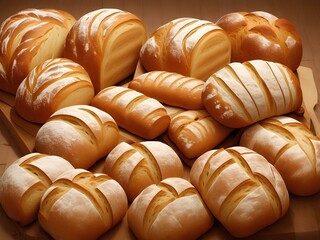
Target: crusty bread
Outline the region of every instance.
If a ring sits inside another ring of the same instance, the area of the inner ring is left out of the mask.
[[[242,62],[255,59],[259,59],[282,63],[295,71],[301,63],[303,49],[301,39],[293,23],[288,20],[282,18],[278,18],[270,13],[259,11],[255,12],[235,12],[224,15],[216,22],[217,25],[224,29],[229,36],[232,48],[232,62]]]
[[[279,172],[283,178],[290,193],[303,196],[315,194],[320,191],[320,138],[316,136],[302,123],[288,116],[280,116],[263,120],[245,129],[240,139],[240,145],[251,149],[264,156]]]
[[[159,141],[146,141],[142,142],[136,142],[130,145],[130,144],[123,142],[116,146],[108,155],[105,161],[105,169],[107,174],[114,179],[119,182],[126,192],[129,201],[133,201],[138,194],[144,189],[151,184],[158,183],[162,180],[169,177],[183,177],[183,173],[184,171],[182,162],[174,150],[166,144]]]
[[[141,20],[133,14],[122,10],[107,8],[103,8],[88,13],[84,15],[74,24],[67,37],[64,56],[81,64],[88,72],[93,83],[96,93],[108,86],[114,85],[134,73],[139,57],[140,48],[147,39],[145,26]]]
[[[14,161],[4,172],[0,179],[0,202],[3,209],[9,218],[21,225],[26,225],[37,219],[38,211],[41,198],[46,190],[50,187],[51,184],[58,176],[66,171],[73,169],[72,165],[66,160],[57,156],[35,153],[30,153]]]
[[[127,198],[123,189],[117,182],[105,174],[94,174],[88,171],[81,169],[75,169],[66,172],[59,177],[44,194],[41,200],[38,219],[41,227],[55,239],[73,239],[81,240],[96,239],[105,232],[122,220],[126,213],[128,206]]]
[[[69,161],[75,168],[82,168],[87,169],[92,166],[95,162],[108,154],[119,142],[119,130],[117,125],[113,118],[107,113],[89,105],[75,105],[73,106],[65,107],[55,112],[39,130],[35,138],[35,149],[39,152],[49,154],[54,154],[62,157]]]
[[[177,18],[159,27],[146,42],[141,49],[140,54],[140,60],[144,68],[148,71],[162,70],[163,71],[175,72],[183,75],[205,80],[216,71],[229,63],[231,56],[231,44],[225,31],[212,22],[193,18]]]
[[[128,86],[130,88],[143,93],[148,96],[156,99],[162,103],[172,106],[179,107],[186,109],[203,109],[204,107],[202,103],[201,95],[202,93],[204,82],[203,80],[198,79],[181,75],[181,74],[163,71],[152,71],[138,76],[131,81]]]
[[[290,69],[282,64],[261,60],[254,60],[241,63],[234,62],[225,67],[214,74],[206,81],[202,95],[203,102],[206,109],[214,118],[222,124],[230,127],[237,128],[245,127],[258,121],[273,116],[286,114],[294,111],[300,108],[302,103],[302,92],[300,86],[299,80]]]
[[[170,122],[170,118],[164,106],[160,102],[153,98],[148,97],[140,92],[125,87],[117,86],[110,86],[100,91],[92,100],[91,105],[96,107],[110,114],[115,120],[119,126],[136,135],[149,140],[153,139],[157,137],[167,130]]]
[[[190,159],[196,158],[207,151],[212,149],[220,143],[231,133],[233,129],[225,126],[221,124],[213,118],[210,115],[207,111],[203,110],[188,110],[183,112],[179,113],[172,118],[168,130],[168,135],[171,140],[178,148],[184,156]]]
[[[285,184],[281,176],[274,166],[269,163],[263,156],[247,148],[236,146],[236,147],[216,149],[208,151],[202,155],[196,160],[191,169],[190,174],[191,183],[197,188],[204,201],[213,214],[234,237],[246,237],[251,235],[280,219],[287,211],[289,206],[289,194]]]
[[[195,239],[199,237],[204,233],[210,229],[214,222],[213,216],[207,208],[195,187],[186,180],[181,178],[167,178],[159,183],[151,185],[139,194],[128,209],[127,216],[128,223],[130,228],[138,239],[173,239],[178,240]]]
[[[90,104],[91,101],[94,95],[94,89],[88,74],[82,66],[68,59],[62,58],[54,58],[46,61],[34,68],[22,82],[18,88],[15,98],[15,104],[14,108],[21,117],[29,121],[39,123],[45,123],[50,116],[57,110],[67,106],[82,104]]]
[[[21,11],[9,17],[1,24],[0,31],[0,62],[0,89],[15,94],[19,85],[32,69],[44,61],[53,58],[62,56],[64,46],[67,34],[74,23],[76,21],[74,17],[65,11],[50,9],[37,9],[30,8]]]

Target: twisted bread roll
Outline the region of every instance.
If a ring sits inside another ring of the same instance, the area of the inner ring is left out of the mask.
[[[31,153],[20,158],[14,162],[6,169],[1,177],[0,186],[0,202],[3,209],[9,218],[22,225],[25,225],[30,223],[37,219],[38,211],[41,198],[46,190],[47,190],[55,179],[60,175],[66,171],[73,169],[72,165],[67,161],[61,157],[36,153]]]
[[[18,114],[28,121],[39,123],[45,123],[50,116],[57,110],[67,106],[82,104],[89,104],[94,95],[94,90],[88,74],[82,66],[70,60],[62,58],[57,58],[48,60],[34,68],[22,82],[19,87],[16,94],[14,107]]]
[[[272,164],[273,164],[280,173],[284,180],[289,191],[294,194],[303,196],[315,194],[320,191],[320,138],[316,136],[304,125],[291,117],[284,116],[280,116],[267,119],[259,122],[247,128],[243,133],[240,140],[240,145],[247,147],[257,152],[262,155]]]
[[[96,93],[108,86],[114,85],[134,73],[139,57],[140,48],[147,39],[145,27],[143,23],[138,17],[131,13],[116,9],[100,9],[88,13],[81,17],[74,25],[70,31],[67,38],[64,56],[81,64],[88,72],[93,83]]]
[[[231,45],[227,35],[222,29],[212,22],[193,18],[179,18],[159,27],[146,42],[141,49],[140,54],[140,60],[142,64],[147,71],[162,70],[172,72],[176,72],[183,75],[205,80],[216,71],[229,63],[231,56]]]
[[[32,69],[44,61],[51,58],[60,57],[62,54],[67,34],[74,23],[76,21],[72,15],[64,11],[51,9],[31,9],[33,8],[23,10],[6,19],[1,25],[0,30],[0,56],[0,89],[15,94],[19,85]]]
[[[69,161],[75,168],[89,168],[98,160],[105,156],[118,144],[119,138],[119,130],[117,125],[113,118],[109,114],[94,107],[86,105],[75,105],[73,106],[65,107],[55,112],[39,130],[35,138],[35,147],[38,152],[49,154],[54,154],[62,157]]]
[[[182,162],[174,150],[164,143],[157,141],[146,141],[144,142],[137,142],[130,145],[127,143],[123,142],[116,146],[108,155],[105,162],[105,169],[107,174],[114,179],[119,182],[126,192],[129,201],[133,201],[138,194],[144,189],[151,184],[158,183],[162,180],[169,177],[182,177],[184,171]]]
[[[254,60],[242,63],[232,63],[215,73],[206,81],[202,95],[203,102],[205,107],[214,118],[221,123],[229,127],[238,128],[244,127],[266,118],[278,115],[281,115],[298,110],[302,103],[302,95],[299,80],[289,68],[281,64],[260,60]]]
[[[178,114],[174,116],[171,120],[168,130],[168,136],[178,148],[184,156],[191,159],[199,156],[207,151],[212,149],[226,138],[230,134],[233,129],[227,127],[221,124],[214,119],[210,115],[207,111],[203,110],[189,110]]]
[[[180,107],[186,109],[204,109],[201,98],[201,94],[203,89],[204,81],[194,78],[184,76],[176,73],[172,73],[164,71],[152,71],[138,76],[131,81],[128,86],[130,88],[140,92],[150,97],[154,98],[163,103],[172,106]]]
[[[251,235],[281,218],[287,212],[289,205],[289,195],[285,184],[281,176],[274,166],[269,163],[263,156],[249,149],[242,147],[233,147],[225,149],[217,149],[206,152],[197,159],[191,169],[190,174],[191,183],[197,188],[204,201],[213,214],[234,237],[246,237]]]
[[[159,183],[151,185],[141,192],[133,202],[129,208],[127,214],[127,218],[130,229],[132,230],[138,239],[175,239],[180,240],[191,239],[195,239],[199,237],[204,233],[210,229],[214,222],[213,216],[212,215],[203,202],[197,190],[187,180],[180,178],[167,178]]]
[[[94,174],[82,169],[75,169],[66,172],[59,177],[45,193],[41,201],[38,219],[41,227],[55,239],[74,239],[81,240],[96,239],[105,232],[122,220],[126,213],[128,206],[127,198],[123,189],[116,181],[104,174]]]
[[[259,59],[281,63],[292,69],[293,71],[297,69],[301,62],[303,49],[301,39],[293,24],[288,20],[279,18],[269,13],[261,11],[254,12],[236,12],[227,14],[221,17],[216,23],[220,27],[225,30],[229,37],[232,49],[231,56],[231,62],[242,62],[255,59]]]
[[[111,86],[100,91],[92,100],[91,105],[96,107],[110,114],[115,120],[119,126],[143,138],[150,140],[155,138],[167,130],[170,122],[170,118],[164,106],[158,101],[132,89],[118,86]]]

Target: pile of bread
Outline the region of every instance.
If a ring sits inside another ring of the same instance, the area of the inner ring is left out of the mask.
[[[26,121],[43,124],[35,137],[35,152],[25,155],[9,166],[1,177],[0,188],[0,204],[10,218],[24,226],[38,219],[41,227],[55,239],[96,239],[125,218],[132,233],[139,239],[195,239],[215,227],[214,221],[219,221],[233,237],[247,237],[276,222],[288,212],[290,195],[307,196],[320,192],[320,140],[305,125],[286,114],[301,111],[302,97],[299,80],[295,72],[301,61],[302,53],[301,40],[292,23],[265,12],[245,12],[231,13],[221,17],[216,23],[192,18],[179,18],[166,23],[149,36],[141,19],[131,13],[116,9],[100,9],[86,14],[77,20],[67,12],[50,9],[26,9],[10,17],[2,23],[0,30],[0,89],[16,96],[14,110]],[[120,141],[120,128],[143,139],[131,144]],[[240,140],[233,147],[219,147],[232,133],[241,130]],[[145,71],[124,85],[123,81],[134,74],[138,61]],[[104,173],[96,173],[89,171],[99,161],[104,161]],[[162,139],[166,137],[174,144],[170,146]],[[183,159],[189,159],[189,166],[183,165]]]

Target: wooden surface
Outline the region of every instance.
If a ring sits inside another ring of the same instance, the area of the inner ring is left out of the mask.
[[[294,23],[301,36],[303,44],[303,57],[301,65],[309,68],[313,71],[313,76],[317,89],[320,89],[320,29],[319,25],[320,21],[320,2],[316,0],[300,1],[302,0],[288,0],[284,1],[278,0],[193,0],[178,1],[170,0],[147,1],[149,0],[128,0],[124,1],[116,0],[34,0],[23,1],[13,0],[8,1],[0,0],[0,22],[16,12],[28,7],[43,8],[47,7],[66,10],[72,14],[77,18],[88,12],[96,9],[108,7],[117,8],[131,12],[135,14],[145,22],[149,35],[159,26],[174,18],[183,17],[192,17],[210,20],[214,22],[226,13],[237,11],[250,11],[261,10],[269,12],[279,17],[286,18]],[[295,211],[290,211],[282,221],[274,226],[270,232],[269,228],[263,231],[260,236],[268,237],[274,239],[320,239],[320,196],[318,195],[306,198],[308,203],[306,206],[306,200],[301,198],[293,198],[292,204],[294,207]],[[0,120],[0,176],[10,163],[22,156],[22,152],[18,147],[15,138],[11,136],[4,121]],[[17,227],[10,222],[4,215],[3,210],[0,208],[1,223],[0,228],[0,239],[25,239]],[[320,117],[319,101],[320,97],[318,92],[318,103],[315,108],[316,116]],[[215,239],[219,239],[223,236],[224,229],[220,229],[221,235],[217,234]],[[46,235],[41,236],[29,237],[32,239],[44,239]],[[206,234],[202,239],[212,239],[210,234]],[[30,231],[30,236],[34,234],[34,228]],[[129,233],[125,233],[125,237],[132,237]]]

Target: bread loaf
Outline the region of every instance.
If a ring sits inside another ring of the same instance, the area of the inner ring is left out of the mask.
[[[61,157],[50,155],[35,153],[30,153],[16,160],[6,169],[1,177],[0,186],[0,202],[3,209],[9,218],[21,225],[26,225],[37,219],[38,212],[41,198],[44,193],[50,186],[53,181],[60,175],[66,171],[73,169],[72,165],[67,161]]]
[[[170,122],[170,118],[164,106],[158,101],[132,89],[119,86],[110,86],[100,91],[92,100],[91,105],[96,107],[110,114],[114,118],[118,125],[132,133],[149,140],[153,139],[157,137],[167,130]]]
[[[50,116],[57,110],[67,106],[83,104],[89,104],[94,95],[94,89],[88,74],[82,66],[70,60],[62,58],[54,58],[46,61],[34,68],[22,82],[18,88],[15,98],[15,104],[14,108],[20,116],[29,121],[39,123],[45,123]]]
[[[212,149],[221,142],[234,130],[221,124],[214,119],[210,115],[207,111],[203,110],[189,110],[178,114],[174,116],[171,120],[168,130],[168,135],[171,140],[178,148],[184,156],[190,159],[196,158],[207,151]]]
[[[160,70],[164,71],[175,72],[183,75],[205,80],[212,74],[229,63],[231,56],[231,45],[227,34],[219,27],[215,24],[209,21],[192,18],[177,18],[159,27],[145,43],[141,49],[140,54],[140,60],[144,68],[148,71]]]
[[[215,23],[226,31],[230,39],[232,50],[231,62],[242,62],[255,59],[259,59],[282,63],[295,71],[301,63],[303,49],[301,39],[293,23],[286,19],[279,18],[269,13],[261,11],[257,11],[255,12],[235,12],[224,15]]]
[[[74,23],[76,21],[72,15],[64,11],[51,9],[37,9],[29,8],[21,11],[7,18],[0,26],[0,52],[0,89],[15,94],[18,87],[24,78],[28,75],[31,70],[39,64],[48,59],[62,56],[66,37],[70,29]]]
[[[159,183],[151,185],[139,194],[128,209],[127,216],[128,223],[130,228],[138,239],[175,239],[177,240],[196,239],[211,228],[214,222],[213,216],[207,208],[196,189],[187,180],[180,178],[167,178]]]
[[[287,212],[289,205],[289,195],[285,184],[281,176],[274,166],[269,163],[263,156],[247,148],[237,146],[225,149],[222,148],[209,151],[200,156],[193,165],[190,172],[191,183],[197,188],[204,201],[213,214],[231,234],[235,237],[246,237],[252,235],[262,229],[280,219]]]
[[[316,136],[302,123],[288,116],[280,116],[263,120],[245,129],[240,139],[240,145],[251,149],[264,156],[279,172],[283,178],[290,193],[303,196],[315,194],[320,191],[320,138]]]
[[[180,74],[163,71],[152,71],[138,76],[131,81],[128,86],[130,88],[140,92],[148,96],[156,99],[162,103],[172,106],[179,107],[186,109],[204,109],[201,98],[201,94],[203,89],[204,81],[194,78],[184,76]]]
[[[64,173],[59,177],[45,193],[41,201],[38,219],[41,227],[55,239],[74,239],[81,240],[96,239],[122,220],[126,213],[128,206],[127,198],[123,189],[115,180],[104,174],[94,174],[88,171],[81,169],[75,169]]]
[[[84,15],[74,24],[67,37],[64,56],[82,65],[88,72],[93,83],[96,93],[108,86],[114,85],[134,73],[139,57],[140,48],[147,39],[145,27],[143,23],[138,17],[131,13],[116,9],[105,8],[92,11]]]
[[[169,177],[182,177],[184,171],[182,162],[174,150],[164,143],[157,141],[147,141],[143,142],[136,142],[130,145],[124,142],[118,144],[108,155],[105,161],[105,169],[107,174],[121,184],[127,195],[129,201],[133,201],[138,194],[149,185],[158,183],[162,180]]]
[[[105,156],[118,144],[119,138],[119,130],[117,125],[113,118],[107,113],[89,105],[76,105],[72,106],[66,107],[55,112],[39,130],[35,138],[35,149],[39,152],[49,154],[54,154],[62,157],[69,161],[75,168],[82,168],[87,169],[93,165],[98,160]]]
[[[217,121],[229,127],[238,128],[244,127],[266,118],[278,115],[283,115],[299,109],[302,103],[302,95],[299,80],[289,68],[281,64],[262,60],[253,60],[242,63],[232,63],[215,73],[206,81],[202,95],[203,102],[206,109]]]

